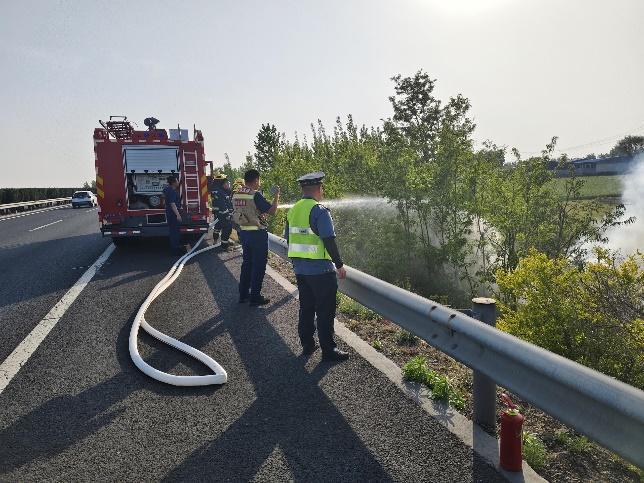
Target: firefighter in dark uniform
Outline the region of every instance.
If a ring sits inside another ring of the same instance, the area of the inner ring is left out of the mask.
[[[166,218],[169,230],[169,239],[172,256],[182,255],[185,253],[181,250],[180,243],[180,225],[182,218],[179,209],[181,206],[181,199],[179,191],[179,180],[173,174],[167,178],[168,185],[163,190],[165,204]]]
[[[234,242],[229,239],[233,228],[232,218],[233,214],[232,193],[230,187],[230,183],[222,173],[214,177],[216,183],[211,193],[213,212],[217,222],[215,226],[220,230],[221,243],[222,249],[234,249]]]
[[[317,348],[313,337],[316,329],[315,321],[317,317],[317,332],[323,360],[342,361],[348,359],[349,354],[338,349],[334,340],[334,320],[336,312],[336,296],[338,285],[337,278],[343,279],[347,275],[336,242],[333,221],[328,209],[320,204],[323,194],[324,172],[315,172],[301,177],[297,180],[301,187],[303,196],[288,212],[285,233],[288,243],[288,255],[292,262],[297,281],[300,305],[298,331],[304,355],[311,355]]]
[[[261,290],[266,268],[268,253],[268,240],[266,216],[276,212],[279,201],[279,189],[278,187],[271,205],[258,190],[260,186],[260,173],[254,169],[249,169],[244,176],[244,185],[233,193],[233,222],[235,223],[243,250],[243,259],[241,269],[239,288],[239,303],[249,302],[249,306],[259,306],[268,304],[271,300],[261,295]]]

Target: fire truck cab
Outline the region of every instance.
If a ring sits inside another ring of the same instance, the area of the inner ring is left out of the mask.
[[[99,206],[99,220],[103,236],[111,236],[115,244],[132,237],[168,236],[169,232],[165,212],[163,189],[166,185],[168,176],[173,175],[179,178],[183,220],[180,229],[182,233],[197,235],[207,232],[211,216],[208,204],[208,179],[206,174],[202,131],[193,129],[193,140],[189,139],[188,131],[180,128],[167,130],[156,128],[157,119],[147,118],[145,123],[149,128],[143,131],[135,130],[125,116],[111,116],[109,121],[100,121],[101,127],[94,130],[94,142],[96,177],[96,189]]]

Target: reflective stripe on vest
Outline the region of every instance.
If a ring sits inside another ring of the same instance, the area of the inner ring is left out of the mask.
[[[311,211],[318,203],[315,199],[304,198],[297,202],[289,211],[287,215],[287,219],[289,224],[289,240],[288,257],[293,258],[298,258],[322,260],[332,260],[324,246],[322,239],[314,233],[310,226],[310,217]]]

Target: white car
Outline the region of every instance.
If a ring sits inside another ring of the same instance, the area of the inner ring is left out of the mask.
[[[97,199],[95,194],[90,191],[76,191],[72,196],[71,204],[73,208],[76,208],[85,205],[91,207],[97,206]]]

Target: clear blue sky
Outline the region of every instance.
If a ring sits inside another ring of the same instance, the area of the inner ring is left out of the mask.
[[[528,152],[539,151],[552,135],[559,135],[562,148],[600,140],[605,142],[567,151],[571,154],[607,151],[621,134],[644,132],[644,0],[480,0],[166,1],[3,1],[0,19],[0,62],[2,73],[0,136],[2,143],[0,186],[72,186],[94,178],[91,134],[99,119],[122,113],[142,126],[143,117],[156,116],[163,127],[196,125],[205,132],[207,157],[221,163],[225,151],[235,164],[240,164],[262,122],[271,122],[288,134],[308,132],[310,123],[318,118],[330,125],[337,115],[353,114],[357,122],[372,125],[392,114],[386,97],[392,93],[391,75],[410,74],[422,68],[438,79],[438,94],[443,98],[460,92],[472,100],[477,140],[489,139]]]

